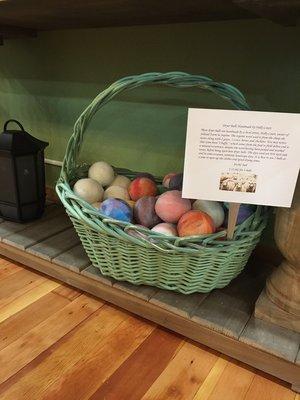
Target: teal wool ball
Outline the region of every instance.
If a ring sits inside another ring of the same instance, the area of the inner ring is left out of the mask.
[[[124,200],[112,198],[108,198],[107,200],[103,201],[99,210],[100,213],[110,218],[125,222],[132,222],[133,214],[132,209]]]

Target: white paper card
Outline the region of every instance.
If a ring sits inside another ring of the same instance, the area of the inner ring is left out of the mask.
[[[183,188],[183,197],[187,198],[267,205],[286,207],[290,207],[299,170],[300,161],[300,114],[229,110],[195,109],[191,108],[188,113]]]

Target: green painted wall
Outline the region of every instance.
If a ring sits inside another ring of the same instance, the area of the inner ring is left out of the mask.
[[[46,154],[48,158],[62,159],[67,140],[72,131],[72,127],[78,115],[97,93],[119,77],[145,72],[179,70],[207,75],[217,80],[232,83],[241,89],[247,97],[253,109],[293,112],[300,112],[300,59],[299,46],[300,28],[287,28],[262,20],[239,21],[114,28],[50,32],[40,33],[37,39],[8,40],[0,49],[0,123],[11,116],[20,119],[32,134],[51,142]],[[81,157],[89,161],[103,158],[117,165],[137,169],[144,169],[161,174],[170,170],[181,169],[184,146],[187,106],[214,107],[229,108],[228,104],[212,95],[194,89],[184,90],[162,87],[150,87],[128,92],[106,106],[96,117],[89,129]],[[47,183],[53,183],[57,173],[57,168],[47,168]]]
[[[285,28],[264,20],[251,20],[203,23],[113,28],[50,32],[40,33],[37,39],[22,39],[6,41],[0,49],[0,124],[9,118],[16,118],[23,122],[29,132],[51,143],[45,154],[49,158],[61,160],[76,118],[93,97],[110,83],[123,76],[145,72],[178,70],[207,75],[217,80],[234,84],[243,91],[253,109],[258,110],[289,112],[300,112],[300,54],[299,49],[300,27]],[[125,93],[100,111],[88,130],[81,158],[87,161],[104,159],[116,165],[160,174],[182,168],[187,110],[188,106],[229,108],[228,104],[212,95],[194,89],[182,90],[164,87],[148,87]],[[54,167],[47,167],[47,184],[54,184],[59,170]]]

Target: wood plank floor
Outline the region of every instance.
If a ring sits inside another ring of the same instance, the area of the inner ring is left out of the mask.
[[[190,400],[300,400],[300,396],[291,391],[288,384],[256,370],[221,354],[161,328],[127,312],[43,275],[24,268],[20,265],[3,258],[0,263],[0,400],[83,400],[87,399],[98,400],[161,400],[175,399]]]

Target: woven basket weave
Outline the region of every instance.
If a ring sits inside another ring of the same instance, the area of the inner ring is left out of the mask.
[[[178,72],[169,73],[151,73],[128,77],[119,80],[100,93],[83,112],[75,123],[74,131],[69,141],[64,159],[60,177],[56,187],[57,192],[67,211],[93,265],[104,275],[136,284],[146,284],[187,294],[195,292],[208,292],[215,288],[221,288],[225,286],[242,271],[266,224],[267,212],[265,207],[258,207],[253,215],[236,228],[233,240],[224,240],[226,232],[183,238],[165,236],[135,225],[110,219],[98,213],[96,209],[75,195],[71,189],[77,178],[86,176],[88,166],[80,166],[77,162],[85,131],[95,113],[119,93],[142,85],[161,84],[182,88],[195,87],[213,92],[229,101],[238,109],[249,109],[243,95],[233,86],[223,83],[217,83],[206,77]],[[116,172],[133,178],[137,175],[132,171],[115,168]],[[161,179],[157,177],[157,184],[161,183]]]

